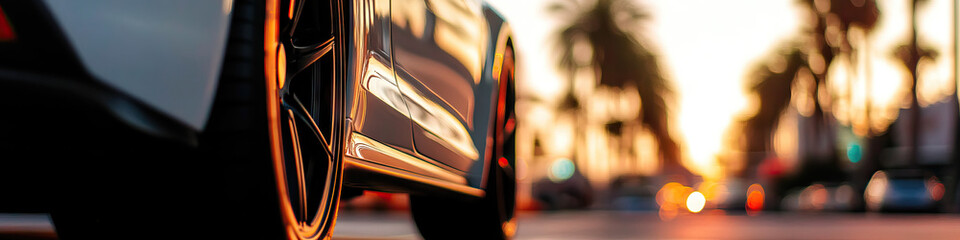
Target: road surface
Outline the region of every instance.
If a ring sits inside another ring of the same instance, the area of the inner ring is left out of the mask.
[[[853,213],[835,214],[769,213],[753,216],[715,212],[693,215],[681,215],[669,221],[661,220],[656,212],[628,212],[586,211],[581,212],[525,213],[519,216],[520,227],[517,238],[521,240],[616,239],[838,239],[960,239],[960,215],[944,214],[898,214],[890,215]],[[334,239],[345,240],[393,240],[420,239],[407,213],[343,212],[338,220]],[[0,239],[56,239],[53,229],[46,215],[0,214]]]

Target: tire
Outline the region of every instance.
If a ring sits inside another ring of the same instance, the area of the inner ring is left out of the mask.
[[[455,199],[417,195],[410,195],[411,211],[418,230],[425,239],[511,239],[516,232],[515,209],[516,198],[515,141],[514,131],[515,127],[514,100],[514,63],[512,46],[508,46],[505,53],[500,79],[501,84],[494,125],[491,129],[494,141],[492,158],[488,159],[489,164],[487,173],[485,194],[483,198]]]
[[[291,239],[323,239],[331,236],[338,208],[342,174],[342,150],[344,135],[342,87],[338,78],[341,67],[336,61],[343,41],[338,35],[340,27],[339,1],[295,1],[294,14],[288,15],[290,1],[267,0],[265,4],[260,1],[237,1],[234,21],[224,72],[214,109],[214,117],[223,116],[209,126],[221,125],[222,129],[211,129],[212,143],[227,146],[213,146],[213,155],[235,157],[251,164],[237,166],[230,173],[238,173],[233,179],[240,183],[257,178],[262,180],[239,185],[228,182],[241,197],[273,196],[253,203],[242,201],[234,202],[234,209],[244,209],[250,206],[264,206],[265,210],[254,210],[250,216],[241,216],[237,219],[255,218],[262,226],[249,226],[253,229],[266,229],[265,237],[280,236]],[[250,191],[246,186],[256,186],[264,190]],[[243,238],[251,237],[244,232]]]
[[[176,158],[185,160],[180,164],[156,171],[161,179],[172,179],[182,183],[161,181],[148,187],[133,187],[137,195],[124,191],[97,191],[90,200],[62,206],[53,215],[58,234],[64,239],[122,239],[148,237],[176,238],[249,239],[324,239],[331,236],[337,213],[342,175],[343,118],[342,87],[338,78],[341,67],[336,61],[341,51],[339,3],[335,0],[325,5],[315,1],[297,1],[295,16],[306,18],[330,17],[300,26],[301,32],[292,30],[296,21],[286,17],[289,7],[289,0],[235,0],[222,71],[210,117],[200,137],[199,146]],[[325,36],[310,29],[330,30],[330,38],[311,45],[309,41],[293,42],[297,34],[307,34],[306,41]],[[89,208],[89,203],[104,207]]]

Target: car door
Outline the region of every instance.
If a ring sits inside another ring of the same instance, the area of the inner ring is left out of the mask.
[[[353,32],[354,36],[344,36],[353,41],[347,43],[347,62],[346,79],[350,79],[347,88],[354,91],[346,94],[347,102],[352,104],[348,109],[350,117],[349,127],[353,133],[351,141],[360,142],[375,141],[413,155],[413,146],[410,126],[412,125],[402,96],[394,78],[391,45],[390,0],[358,0],[353,2],[356,10],[350,15],[355,28]],[[348,149],[347,154],[358,158],[362,153]],[[369,160],[384,159],[371,157],[371,153],[367,153]],[[380,164],[393,165],[381,162]]]
[[[482,158],[490,112],[490,103],[477,103],[478,95],[489,95],[479,91],[483,62],[484,44],[488,40],[479,1],[473,0],[392,0],[391,8],[394,67],[398,85],[407,105],[413,125],[413,139],[416,152],[429,161],[437,162],[460,171],[468,172]],[[481,100],[490,96],[481,96]]]

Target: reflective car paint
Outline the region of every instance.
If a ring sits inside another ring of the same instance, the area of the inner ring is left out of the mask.
[[[411,123],[406,106],[400,98],[398,89],[393,74],[393,67],[389,26],[390,6],[388,1],[354,0],[349,6],[353,6],[353,12],[347,20],[348,29],[352,28],[353,35],[345,47],[347,68],[345,72],[346,88],[349,92],[345,94],[347,106],[347,111],[351,120],[350,130],[374,139],[388,146],[409,152],[413,149],[410,127]]]
[[[488,6],[477,1],[451,0],[413,1],[400,0],[384,1],[354,0],[352,16],[353,39],[347,46],[348,55],[346,72],[347,100],[350,122],[346,154],[348,161],[360,161],[386,167],[392,171],[425,177],[480,188],[488,151],[490,127],[497,95],[499,74],[494,74],[495,55],[503,51],[509,29],[502,18]],[[436,174],[438,170],[461,176],[453,179],[448,174]],[[430,163],[426,165],[411,163],[410,159]],[[393,9],[382,9],[386,5]]]
[[[353,35],[345,47],[346,54],[345,85],[348,92],[345,96],[349,121],[345,153],[348,166],[361,166],[378,165],[382,168],[360,168],[365,170],[376,169],[391,169],[391,174],[402,176],[421,176],[459,185],[466,183],[462,173],[422,157],[414,152],[410,115],[404,97],[400,92],[394,77],[390,25],[390,1],[355,0],[351,2],[353,11],[347,25]],[[348,182],[348,185],[365,184],[360,182]],[[439,172],[447,174],[434,174]]]
[[[499,99],[498,93],[503,85],[515,85],[515,82],[501,82],[501,65],[504,61],[505,53],[508,46],[512,47],[512,38],[513,34],[512,29],[509,24],[497,11],[487,4],[485,2],[482,6],[484,19],[486,22],[486,26],[491,37],[487,38],[484,62],[484,70],[481,76],[484,88],[478,89],[484,91],[490,91],[490,99],[482,101],[478,100],[478,105],[483,104],[490,104],[484,107],[489,110],[488,114],[492,115],[495,114],[497,103]],[[479,161],[473,162],[473,166],[466,176],[470,183],[482,188],[485,181],[487,166],[492,163],[492,158],[487,161]],[[492,154],[492,150],[494,141],[484,132],[482,137],[477,130],[475,139],[481,138],[485,140],[482,149],[485,156]],[[494,126],[493,117],[481,120],[488,121],[484,126]],[[514,162],[515,164],[516,159],[508,159],[508,162]],[[488,129],[484,129],[483,131],[491,131]]]
[[[487,98],[475,90],[481,78],[483,43],[487,36],[480,13],[480,6],[461,0],[394,0],[392,16],[395,66],[397,78],[403,94],[412,101],[407,102],[414,121],[413,134],[417,152],[440,161],[459,170],[468,171],[472,162],[480,159],[479,151],[484,143],[478,146],[471,133],[476,131],[474,124],[477,100]],[[488,116],[483,109],[478,116]]]
[[[228,26],[233,0],[198,1],[186,0],[147,1],[105,0],[76,1],[72,0],[44,0],[54,18],[62,26],[67,39],[76,51],[83,65],[98,79],[137,98],[147,104],[197,130],[201,130],[206,122],[222,64]]]

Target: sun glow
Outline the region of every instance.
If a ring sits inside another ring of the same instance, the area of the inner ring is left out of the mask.
[[[697,213],[703,210],[704,206],[705,206],[706,200],[703,194],[699,192],[695,191],[689,195],[686,201],[686,206],[688,210],[689,211],[693,213]]]
[[[678,129],[686,151],[685,163],[693,171],[709,179],[718,179],[722,174],[723,170],[717,160],[717,155],[722,154],[725,135],[734,118],[741,114],[748,104],[743,88],[742,80],[746,75],[749,66],[780,42],[796,32],[798,21],[797,13],[793,1],[774,1],[760,0],[728,2],[722,1],[701,0],[697,1],[643,1],[655,14],[651,29],[666,61],[664,67],[675,84],[680,96],[676,110],[679,122]]]
[[[771,49],[773,45],[794,35],[799,21],[795,1],[750,0],[733,2],[705,0],[681,1],[664,1],[642,0],[637,3],[651,13],[650,19],[637,32],[642,33],[659,58],[666,77],[672,81],[677,97],[671,105],[670,120],[673,137],[681,144],[682,162],[694,172],[708,179],[720,179],[724,171],[717,160],[717,155],[723,154],[725,135],[734,118],[741,114],[750,102],[743,92],[742,81],[749,66]],[[530,96],[551,104],[560,102],[565,82],[553,66],[556,60],[550,53],[554,53],[553,32],[565,20],[544,11],[551,1],[514,1],[492,0],[491,4],[500,8],[515,30],[518,47],[518,74],[527,80],[521,84]],[[560,125],[550,139],[555,150],[554,155],[571,156],[568,140],[560,140],[571,136],[567,130],[570,122],[562,119],[553,120]],[[587,154],[591,156],[591,166],[584,166],[585,174],[592,175],[592,170],[600,165],[599,161],[607,161],[602,154]],[[587,141],[587,145],[596,144],[592,141]]]

